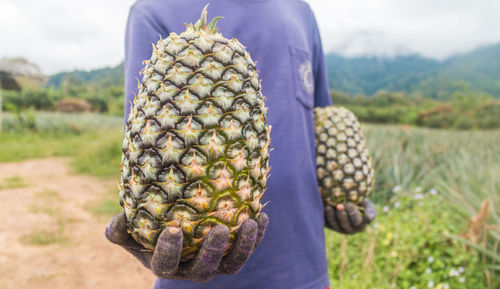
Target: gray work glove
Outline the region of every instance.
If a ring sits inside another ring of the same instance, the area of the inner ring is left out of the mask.
[[[226,226],[220,225],[214,226],[206,236],[199,251],[194,259],[184,263],[180,263],[180,259],[183,242],[183,233],[178,227],[167,227],[160,234],[154,252],[150,252],[136,242],[127,231],[125,214],[120,213],[111,220],[106,229],[105,236],[109,241],[122,247],[129,252],[158,277],[168,279],[180,279],[201,282],[209,282],[216,274],[234,274],[240,271],[264,235],[269,220],[265,213],[261,213],[257,221],[250,219],[245,220],[240,227],[234,244],[230,252],[225,257],[224,255],[229,239],[229,230]]]
[[[343,234],[353,234],[364,231],[367,225],[373,221],[376,218],[377,214],[374,204],[368,200],[364,200],[361,204],[357,205],[350,202],[344,204],[340,204],[334,207],[325,204],[325,223],[326,227]],[[360,211],[360,206],[362,211]]]

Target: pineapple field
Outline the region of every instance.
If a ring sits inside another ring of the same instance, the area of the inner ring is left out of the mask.
[[[372,194],[368,197],[377,205],[378,217],[365,233],[345,237],[326,229],[331,288],[500,288],[500,253],[497,246],[500,240],[500,167],[500,130],[483,131],[479,130],[465,131],[417,128],[408,126],[363,124],[363,132],[371,154],[375,177]],[[119,248],[105,240],[103,233],[109,218],[121,210],[117,186],[122,155],[123,118],[89,113],[79,114],[26,111],[3,115],[0,137],[0,194],[6,199],[13,195],[15,202],[2,202],[0,212],[3,221],[0,233],[0,239],[4,245],[0,255],[0,288],[135,288],[152,287],[154,276]]]

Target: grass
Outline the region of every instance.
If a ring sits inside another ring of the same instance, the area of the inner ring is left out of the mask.
[[[110,131],[96,135],[92,140],[86,142],[84,146],[80,146],[73,156],[72,166],[74,167],[76,172],[92,175],[105,178],[113,178],[118,179],[120,172],[122,138],[122,133],[119,129],[114,131]]]
[[[468,245],[481,255],[481,262],[476,269],[484,272],[488,281],[487,285],[473,288],[498,288],[500,280],[498,276],[500,269],[500,253],[497,248],[500,241],[500,233],[499,229],[500,219],[498,208],[500,207],[500,155],[500,131],[454,131],[411,128],[407,127],[370,125],[365,127],[365,134],[374,160],[376,180],[375,190],[370,198],[381,206],[389,204],[398,196],[398,192],[414,190],[417,186],[419,190],[427,191],[434,188],[442,197],[439,203],[439,210],[453,212],[446,218],[438,219],[441,223],[455,224],[455,228],[447,233],[441,233],[442,237],[449,235],[455,240],[461,241],[463,246]],[[479,214],[483,201],[490,201],[489,217],[484,224],[476,225],[479,234],[477,243],[471,244],[470,240],[461,238],[469,229],[467,225],[470,219]],[[413,238],[430,238],[425,233],[422,237],[417,234]]]
[[[111,116],[94,113],[83,113],[79,114],[55,112],[41,112],[26,111],[18,113],[3,113],[2,131],[13,132],[26,131],[38,132],[48,134],[82,134],[99,130],[105,130],[118,128],[122,127],[123,121],[123,117]]]
[[[366,125],[364,130],[373,159],[376,179],[375,189],[370,198],[379,208],[378,226],[373,226],[367,233],[346,237],[327,231],[326,235],[332,288],[426,288],[499,288],[500,255],[497,249],[500,239],[500,194],[500,131],[456,131],[425,129],[401,126]],[[118,179],[121,153],[121,123],[117,125],[107,117],[95,116],[94,123],[109,123],[101,129],[79,131],[50,129],[30,133],[13,131],[0,133],[0,162],[13,161],[36,157],[59,156],[71,156],[72,165],[76,172],[107,178]],[[490,202],[489,218],[481,229],[480,241],[467,247],[468,241],[460,237],[467,228],[468,220],[477,214],[484,199]],[[110,216],[120,211],[115,190],[103,197],[99,202],[88,204],[87,209],[96,216]],[[64,239],[64,223],[60,235],[47,231],[39,231],[32,233],[29,239],[35,243],[50,239],[50,232],[54,243]],[[44,210],[49,214],[58,208],[48,206]],[[450,279],[460,267],[464,271]],[[422,194],[426,195],[424,199],[414,200]],[[40,199],[50,198],[48,194]],[[67,116],[74,120],[77,116]]]
[[[59,202],[64,201],[57,191],[44,190],[34,195],[37,200],[36,204],[30,208],[30,212],[36,213],[45,214],[51,217],[54,221],[57,228],[49,230],[47,229],[38,229],[28,234],[21,236],[20,241],[25,244],[36,245],[49,245],[53,244],[66,245],[70,244],[70,239],[64,234],[68,224],[74,220],[65,216],[60,208]]]
[[[377,125],[366,125],[364,131],[372,155],[376,173],[376,185],[372,198],[382,203],[393,195],[393,188],[397,186],[403,188],[407,188],[419,186],[425,188],[433,187],[444,181],[454,187],[458,176],[462,185],[476,186],[484,182],[488,183],[495,179],[494,172],[498,172],[498,164],[500,160],[500,150],[497,144],[500,142],[500,130],[492,131],[453,131]],[[477,193],[478,197],[483,195],[484,190],[477,188],[472,189]],[[475,164],[482,164],[482,168],[478,171]],[[452,173],[456,178],[444,177]]]
[[[50,245],[54,244],[65,245],[69,244],[69,239],[63,235],[63,233],[59,231],[35,230],[37,231],[22,236],[20,240],[23,244],[38,245]]]
[[[0,162],[12,162],[35,158],[39,158],[59,156],[73,156],[78,155],[93,154],[94,150],[88,146],[94,143],[105,144],[112,141],[119,142],[121,133],[122,119],[117,117],[112,117],[95,114],[84,114],[80,115],[57,113],[38,113],[34,116],[35,130],[32,126],[22,127],[10,127],[8,123],[14,121],[14,116],[10,114],[4,114],[3,129],[0,133],[0,151],[3,152],[0,156]],[[107,159],[103,159],[102,163],[106,163]],[[94,162],[99,162],[95,157]]]
[[[55,191],[45,190],[36,194],[37,203],[30,208],[30,211],[34,213],[40,213],[45,214],[55,219],[57,223],[63,223],[64,217],[58,207],[56,202],[62,201],[61,196]]]
[[[448,234],[459,233],[463,224],[453,216],[453,211],[444,209],[441,204],[445,199],[439,192],[434,195],[428,191],[419,191],[399,191],[389,204],[378,207],[379,216],[374,224],[365,233],[352,236],[341,236],[326,229],[326,240],[329,265],[329,272],[333,288],[358,288],[362,289],[377,288],[422,288],[487,288],[487,281],[483,272],[484,266],[481,262],[481,257],[478,251],[469,252],[461,243],[445,236]]]
[[[107,135],[105,132],[76,135],[71,134],[65,135],[44,134],[32,133],[4,133],[0,133],[0,151],[5,152],[0,155],[0,162],[12,162],[35,158],[40,158],[62,156],[73,156],[80,150],[84,150],[85,145],[93,140],[102,138]]]
[[[122,209],[116,200],[109,199],[105,199],[103,200],[93,207],[91,211],[95,214],[99,216],[103,215],[106,216],[112,216],[117,214],[121,212],[123,210]]]
[[[61,201],[62,199],[62,198],[58,192],[49,190],[44,190],[36,194],[36,197],[41,200],[45,202],[50,202]]]
[[[20,188],[25,187],[30,185],[26,183],[25,182],[21,177],[17,176],[11,176],[13,177],[4,178],[4,179],[0,181],[0,190],[7,189],[8,189]]]
[[[118,201],[117,190],[110,190],[101,200],[96,203],[91,203],[86,206],[86,209],[93,213],[97,217],[104,217],[108,218],[117,214],[121,212],[122,209]]]

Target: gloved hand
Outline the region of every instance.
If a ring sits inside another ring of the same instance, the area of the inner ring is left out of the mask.
[[[367,225],[373,221],[376,218],[377,214],[375,207],[369,200],[364,200],[361,204],[357,205],[350,202],[345,204],[340,204],[334,207],[325,204],[325,223],[328,228],[343,234],[352,234],[364,231]],[[363,214],[360,210],[359,207],[363,209]]]
[[[143,265],[151,270],[157,277],[168,279],[181,279],[202,282],[210,281],[217,274],[234,274],[240,271],[264,235],[268,222],[268,216],[262,212],[257,220],[249,219],[245,220],[241,225],[231,251],[225,257],[224,255],[229,239],[229,230],[226,226],[220,225],[214,226],[206,236],[198,253],[194,259],[184,263],[180,263],[180,259],[183,240],[182,231],[176,227],[167,227],[160,233],[154,252],[150,252],[136,242],[127,231],[125,214],[120,213],[111,220],[106,229],[105,234],[106,238],[113,243],[121,246],[137,258]]]

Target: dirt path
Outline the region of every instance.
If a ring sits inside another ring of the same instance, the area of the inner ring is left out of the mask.
[[[52,158],[14,163],[0,164],[0,289],[14,289],[35,288],[39,289],[78,288],[121,288],[151,288],[155,279],[153,275],[122,249],[109,243],[102,235],[109,217],[100,217],[92,213],[89,207],[103,199],[110,190],[117,186],[115,181],[104,181],[91,177],[72,174],[67,159]],[[11,181],[5,186],[6,179]]]

